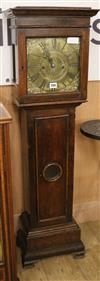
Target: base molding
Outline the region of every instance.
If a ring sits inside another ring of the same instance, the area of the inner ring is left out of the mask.
[[[27,235],[25,235],[24,231],[20,230],[17,234],[17,239],[18,245],[21,249],[22,255],[22,260],[23,266],[27,266],[32,264],[36,262],[36,260],[38,260],[42,258],[57,255],[74,253],[83,252],[85,251],[83,243],[80,238],[80,229],[76,222],[74,220],[69,223],[68,222],[66,223],[53,226],[46,226],[44,227],[31,229]]]

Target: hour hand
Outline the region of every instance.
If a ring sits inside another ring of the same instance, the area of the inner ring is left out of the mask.
[[[53,62],[53,60],[50,53],[47,49],[45,49],[45,53],[44,58],[47,58],[52,68]]]

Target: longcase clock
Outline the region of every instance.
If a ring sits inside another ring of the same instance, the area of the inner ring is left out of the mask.
[[[6,15],[10,18],[11,26],[13,53],[13,58],[14,78],[17,88],[17,94],[13,101],[20,111],[22,147],[23,171],[24,210],[21,216],[21,220],[23,228],[18,231],[17,242],[22,250],[22,257],[23,265],[28,265],[33,263],[38,259],[49,256],[67,253],[84,253],[84,246],[81,240],[80,233],[80,228],[75,221],[73,217],[73,183],[74,161],[74,145],[75,123],[75,110],[77,106],[86,101],[87,97],[88,52],[89,46],[89,37],[90,17],[95,15],[97,11],[90,8],[58,8],[16,7],[16,8],[6,11]]]

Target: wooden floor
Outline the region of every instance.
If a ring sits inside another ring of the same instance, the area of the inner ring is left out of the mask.
[[[39,262],[36,263],[34,267],[22,269],[20,257],[20,253],[18,253],[18,275],[20,279],[20,281],[73,281],[78,280],[76,281],[83,280],[96,281],[96,280],[100,281],[100,222],[89,222],[87,223],[79,225],[81,226],[82,234],[82,239],[85,244],[86,248],[86,254],[84,258],[76,259],[75,259],[70,255],[57,256],[55,257],[44,259]]]

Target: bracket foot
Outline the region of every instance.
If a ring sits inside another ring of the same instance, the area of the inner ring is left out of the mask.
[[[86,254],[86,251],[84,250],[82,251],[80,251],[72,254],[73,258],[76,259],[84,258]]]

